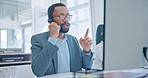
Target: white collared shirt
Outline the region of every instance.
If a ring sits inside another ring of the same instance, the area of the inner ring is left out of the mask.
[[[95,57],[94,55],[95,58],[93,66],[93,68],[100,69],[102,69],[103,55],[103,41],[100,42],[100,43],[95,46],[95,54],[94,52]]]

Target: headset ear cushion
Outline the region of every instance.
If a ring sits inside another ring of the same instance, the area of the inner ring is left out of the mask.
[[[51,23],[53,21],[50,19],[48,19],[48,23]]]
[[[54,22],[53,18],[51,18],[49,19],[48,20],[49,23]]]

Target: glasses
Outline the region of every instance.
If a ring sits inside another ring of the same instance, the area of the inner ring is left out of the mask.
[[[63,15],[57,16],[58,18],[63,20],[67,18],[70,22],[70,19],[71,21],[72,15],[68,14],[65,16]]]

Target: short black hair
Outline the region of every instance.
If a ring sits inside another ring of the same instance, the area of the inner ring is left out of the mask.
[[[53,14],[55,7],[60,6],[65,6],[65,7],[67,6],[62,3],[54,3],[56,4],[52,4],[48,9],[48,13],[47,11],[48,15],[48,19],[49,19],[53,18]]]
[[[101,25],[98,25],[96,33],[96,44],[99,44],[102,40],[103,42],[103,32],[104,24],[99,24]]]

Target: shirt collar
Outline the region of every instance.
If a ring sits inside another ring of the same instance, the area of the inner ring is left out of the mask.
[[[58,40],[63,41],[65,40],[66,42],[67,38],[67,36],[68,35],[64,34],[64,38],[62,39],[57,38]]]

